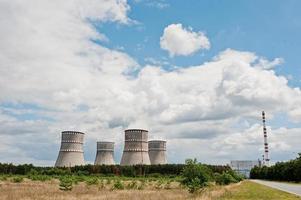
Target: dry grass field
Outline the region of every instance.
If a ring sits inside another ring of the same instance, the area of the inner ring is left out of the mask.
[[[252,200],[255,199],[267,199],[276,200],[280,199],[295,200],[301,199],[295,196],[254,183],[248,181],[244,181],[239,183],[226,186],[215,186],[213,185],[196,194],[191,194],[187,192],[187,190],[181,187],[178,182],[171,182],[169,186],[159,188],[156,181],[147,181],[142,189],[130,189],[126,187],[132,182],[130,181],[124,181],[125,189],[112,190],[113,183],[108,183],[104,185],[96,184],[98,185],[90,185],[84,182],[76,184],[71,191],[63,191],[59,189],[59,181],[55,179],[48,181],[40,182],[42,181],[34,181],[27,179],[19,183],[15,183],[9,180],[3,181],[0,182],[0,200],[15,200],[19,199],[26,200],[75,200],[79,199],[84,200],[141,200],[172,200],[193,199],[197,200],[248,199]]]
[[[54,179],[49,181],[42,182],[25,179],[23,182],[18,183],[14,183],[10,181],[4,181],[0,182],[0,199],[11,200],[19,199],[26,200],[74,200],[78,199],[87,200],[104,200],[108,199],[134,200],[153,200],[164,199],[168,200],[170,199],[174,200],[191,199],[216,199],[232,187],[237,187],[237,185],[233,185],[224,187],[216,186],[209,187],[200,193],[196,194],[190,194],[176,182],[172,182],[168,188],[158,188],[156,181],[148,182],[143,189],[134,189],[112,190],[112,184],[106,184],[104,187],[99,185],[88,185],[85,183],[79,183],[73,187],[72,191],[63,191],[59,189],[59,181]],[[125,185],[129,183],[124,182]]]

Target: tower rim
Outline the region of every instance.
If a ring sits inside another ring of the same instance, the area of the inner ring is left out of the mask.
[[[84,136],[85,133],[78,131],[73,131],[68,130],[60,132],[63,134],[67,133],[68,135],[68,133],[77,134],[83,134]]]
[[[147,131],[149,130],[144,129],[140,129],[136,128],[134,129],[127,129],[123,132],[137,131],[149,132]]]
[[[155,139],[157,140],[150,140],[147,142],[165,142],[166,144],[167,140],[161,140]]]

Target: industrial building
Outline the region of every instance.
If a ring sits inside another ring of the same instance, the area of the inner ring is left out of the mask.
[[[150,140],[148,143],[148,150],[150,161],[152,165],[165,164],[167,163],[166,154],[166,141],[162,140]]]
[[[56,167],[71,167],[79,165],[85,165],[84,158],[83,144],[84,140],[84,133],[75,131],[63,131],[62,134],[61,141],[61,145],[59,153],[57,160],[55,164]]]
[[[148,151],[148,132],[147,130],[139,129],[127,129],[129,130],[125,130],[125,140],[123,153],[120,165],[135,165],[140,164],[149,165],[150,161]]]
[[[231,169],[239,173],[245,175],[248,179],[250,176],[250,172],[253,167],[257,166],[261,166],[261,161],[259,160],[234,160],[230,162],[230,165]]]
[[[113,165],[115,164],[114,159],[114,142],[110,142],[100,141],[101,142],[97,142],[97,151],[95,160],[94,164],[97,165]]]

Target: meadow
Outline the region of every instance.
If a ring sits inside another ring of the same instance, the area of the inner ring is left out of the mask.
[[[287,193],[264,186],[248,181],[244,181],[227,185],[219,185],[212,183],[195,193],[189,193],[187,189],[176,179],[164,178],[153,178],[99,177],[88,177],[90,176],[73,177],[72,189],[68,188],[68,184],[64,183],[59,179],[50,177],[39,178],[32,180],[25,176],[1,176],[0,183],[0,199],[11,200],[20,199],[29,200],[71,200],[75,199],[92,200],[118,199],[127,200],[156,200],[160,199],[165,200],[195,199],[204,200],[238,200],[243,199],[248,200],[267,199],[276,200],[280,199],[287,200],[300,200],[301,198]]]

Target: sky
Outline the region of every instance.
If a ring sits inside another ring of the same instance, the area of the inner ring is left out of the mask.
[[[256,160],[261,158],[264,149],[261,116],[262,111],[266,111],[270,157],[272,162],[294,159],[301,150],[301,60],[299,54],[301,50],[301,14],[299,10],[301,2],[297,0],[237,1],[215,0],[171,0],[64,0],[0,0],[0,162],[11,162],[16,164],[31,163],[41,166],[54,166],[60,147],[61,132],[65,130],[81,131],[85,133],[84,154],[86,163],[93,163],[96,155],[96,141],[108,140],[115,142],[115,161],[119,164],[124,144],[124,130],[130,128],[140,128],[149,130],[149,139],[167,139],[167,158],[169,163],[182,163],[188,158],[197,158],[201,163],[218,164],[226,164],[233,160]]]

